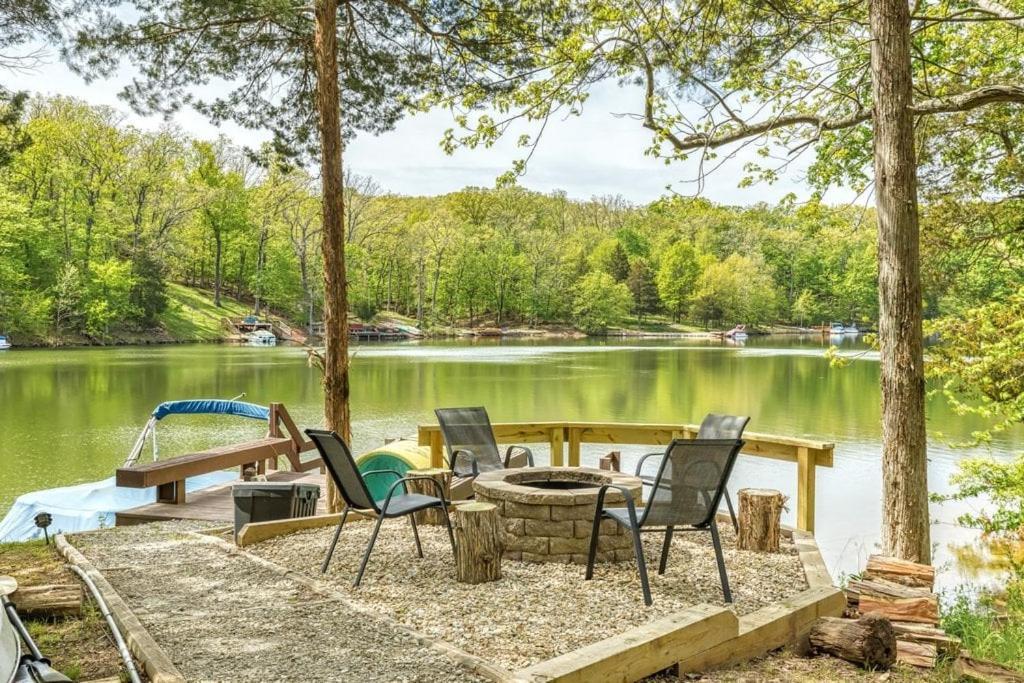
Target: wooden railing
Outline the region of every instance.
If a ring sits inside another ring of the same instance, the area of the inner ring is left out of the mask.
[[[302,453],[315,449],[314,444],[306,439],[281,403],[272,403],[269,407],[268,434],[266,438],[244,443],[228,445],[190,454],[130,467],[119,468],[116,472],[116,482],[118,486],[134,488],[157,487],[157,502],[180,504],[185,503],[185,482],[186,478],[237,466],[243,470],[252,465],[261,474],[268,469],[277,469],[279,456],[286,456],[293,471],[306,471],[322,467],[322,462],[319,457],[304,461],[300,458]]]
[[[693,425],[576,422],[536,422],[532,423],[494,423],[493,427],[496,439],[502,444],[548,443],[551,450],[551,464],[556,467],[566,464],[565,444],[568,444],[568,466],[580,467],[581,444],[648,445],[666,445],[676,438],[695,439],[699,426]],[[834,443],[749,432],[744,432],[745,445],[742,452],[746,455],[797,463],[797,528],[813,533],[815,504],[815,467],[833,467]],[[418,444],[431,447],[431,467],[443,467],[443,439],[438,425],[419,425],[418,430]]]

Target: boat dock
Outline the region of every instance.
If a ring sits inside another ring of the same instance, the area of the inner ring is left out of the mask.
[[[118,527],[159,521],[178,520],[192,520],[231,524],[234,520],[234,508],[231,487],[242,480],[238,480],[214,486],[189,494],[188,500],[182,504],[163,502],[156,502],[117,512],[115,522]],[[307,484],[318,484],[322,490],[317,505],[317,515],[326,514],[326,506],[325,477],[318,472],[301,472],[275,471],[267,474],[267,482],[289,482]]]

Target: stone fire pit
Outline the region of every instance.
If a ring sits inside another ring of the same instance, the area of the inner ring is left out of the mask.
[[[589,541],[599,488],[606,483],[628,487],[637,505],[641,505],[642,484],[639,478],[616,472],[589,468],[567,467],[532,467],[482,473],[472,482],[477,501],[495,504],[504,520],[505,559],[531,562],[586,563]],[[604,520],[600,531],[597,560],[604,563],[634,559],[631,537],[621,527],[610,520]],[[605,496],[605,506],[625,506],[625,498],[621,492],[611,489]]]

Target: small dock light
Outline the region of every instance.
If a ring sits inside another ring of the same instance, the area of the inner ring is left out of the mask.
[[[50,513],[42,512],[35,516],[34,521],[37,528],[41,528],[43,530],[47,545],[49,545],[48,527],[52,524],[52,517]]]

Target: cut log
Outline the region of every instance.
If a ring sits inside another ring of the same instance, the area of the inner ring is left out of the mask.
[[[459,505],[456,514],[456,580],[461,583],[476,584],[499,580],[501,576],[501,560],[503,552],[502,521],[495,504],[474,502]]]
[[[746,488],[738,491],[739,504],[737,546],[741,550],[749,550],[761,552],[778,552],[780,547],[781,527],[781,513],[785,503],[785,498],[781,492],[775,490]]]
[[[21,585],[9,598],[16,606],[19,613],[26,616],[37,617],[69,616],[80,614],[82,602],[82,590],[78,584],[49,584],[45,585]]]
[[[951,659],[956,657],[960,650],[961,643],[959,639],[948,635],[940,629],[928,625],[909,622],[892,621],[892,626],[898,640],[911,642],[928,643],[936,646],[938,654]]]
[[[617,451],[611,451],[607,455],[599,457],[599,469],[619,472],[621,465],[621,452]]]
[[[895,558],[878,555],[873,555],[869,557],[864,574],[866,578],[884,579],[909,586],[923,587],[931,591],[934,585],[934,567]]]
[[[855,606],[859,601],[860,595],[867,595],[882,598],[898,599],[927,598],[932,594],[925,588],[908,586],[883,579],[853,579],[848,582],[846,589],[848,601]]]
[[[1024,674],[995,663],[976,659],[966,656],[961,656],[957,660],[953,668],[955,674],[963,679],[980,683],[1024,683]]]
[[[416,493],[433,497],[438,497],[438,490],[432,481],[439,484],[446,500],[451,500],[450,487],[451,489],[452,471],[444,469],[424,469],[407,472],[407,476],[418,476],[429,477],[430,481],[423,479],[408,481],[409,493]],[[439,508],[433,508],[414,513],[417,524],[434,525],[441,525],[445,524],[443,513]]]
[[[902,640],[897,640],[897,661],[906,664],[921,668],[934,668],[937,660],[937,649],[935,645],[927,643],[921,643]]]
[[[915,598],[885,598],[867,595],[860,596],[858,608],[862,614],[876,613],[895,621],[922,623],[935,625],[939,622],[938,597],[930,593],[927,597]]]
[[[824,617],[813,623],[809,635],[809,641],[815,651],[831,655],[870,669],[889,669],[896,660],[896,640],[889,620],[879,615],[872,614],[853,620],[830,617]]]

